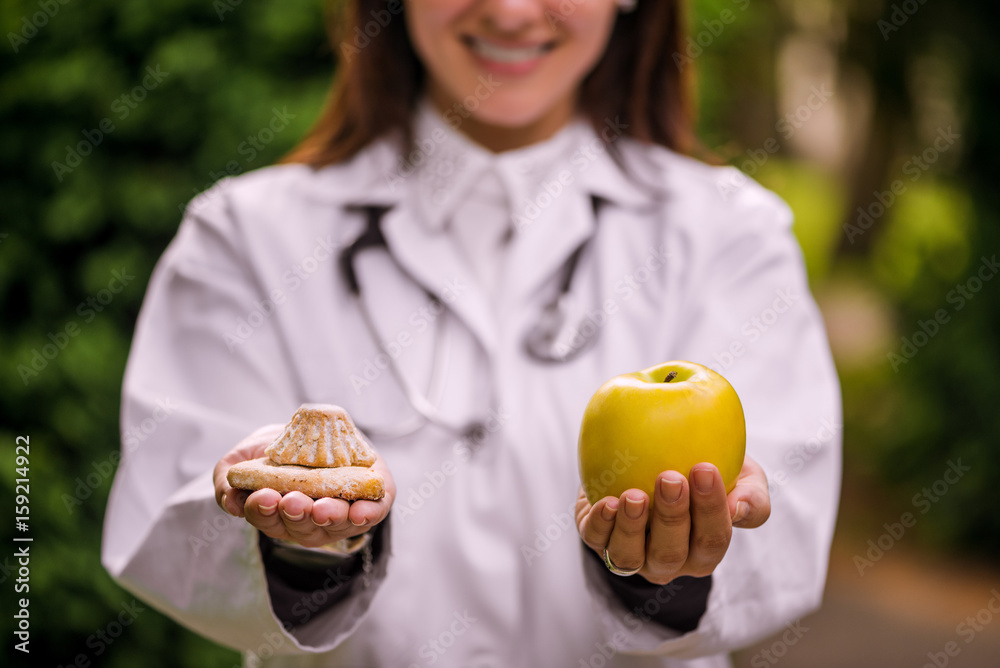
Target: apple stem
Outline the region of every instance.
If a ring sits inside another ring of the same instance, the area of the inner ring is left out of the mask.
[[[670,371],[666,377],[663,382],[668,383],[674,379],[678,375],[676,371]]]

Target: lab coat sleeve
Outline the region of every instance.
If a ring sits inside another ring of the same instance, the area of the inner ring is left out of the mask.
[[[839,496],[841,465],[841,410],[839,385],[820,313],[809,292],[802,255],[791,229],[791,212],[779,198],[750,181],[720,206],[717,192],[712,193],[717,211],[704,211],[693,231],[673,237],[673,258],[683,266],[683,290],[673,293],[663,310],[671,321],[662,325],[676,333],[663,359],[682,359],[708,365],[728,378],[742,400],[747,425],[747,455],[759,462],[768,475],[772,507],[770,519],[756,530],[735,529],[728,553],[713,574],[707,608],[696,629],[686,634],[657,624],[640,610],[626,610],[600,575],[597,560],[586,560],[587,582],[606,633],[620,651],[691,658],[741,648],[780,629],[820,606]],[[669,584],[650,606],[670,605]]]
[[[303,400],[298,386],[295,359],[285,350],[274,320],[282,316],[280,305],[262,303],[280,277],[260,278],[251,266],[223,183],[191,203],[176,237],[154,270],[137,325],[123,385],[122,430],[122,462],[114,480],[105,519],[101,562],[120,585],[181,624],[221,644],[266,655],[334,649],[359,624],[384,576],[384,564],[375,564],[369,586],[322,612],[315,605],[323,593],[320,589],[304,599],[288,632],[273,612],[256,530],[244,520],[224,513],[215,502],[212,474],[215,464],[231,447],[264,424],[285,422]]]

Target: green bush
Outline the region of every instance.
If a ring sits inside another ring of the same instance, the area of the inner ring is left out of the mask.
[[[152,267],[175,232],[185,203],[220,177],[273,163],[307,131],[324,99],[332,71],[321,3],[310,0],[276,3],[170,1],[151,3],[136,0],[50,3],[57,11],[24,43],[7,35],[33,34],[24,22],[41,24],[38,1],[3,3],[4,52],[0,81],[0,166],[4,174],[0,190],[4,213],[0,234],[0,302],[2,306],[0,396],[3,406],[4,498],[13,499],[14,436],[30,435],[31,520],[31,665],[70,665],[79,654],[99,666],[233,666],[240,656],[189,633],[149,608],[110,646],[100,637],[133,597],[115,585],[99,563],[101,524],[117,458],[120,385],[134,323]]]

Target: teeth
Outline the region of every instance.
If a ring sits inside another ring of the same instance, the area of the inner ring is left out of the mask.
[[[474,51],[482,57],[491,60],[504,63],[515,63],[530,60],[538,57],[545,53],[546,49],[545,45],[540,45],[528,47],[514,48],[503,47],[478,39],[472,39],[471,44]]]

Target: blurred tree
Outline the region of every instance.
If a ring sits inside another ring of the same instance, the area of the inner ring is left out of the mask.
[[[784,196],[796,214],[795,231],[804,249],[812,284],[820,295],[835,284],[859,284],[877,292],[875,315],[887,306],[897,334],[873,341],[883,352],[859,367],[842,363],[847,473],[886,486],[897,512],[914,510],[914,497],[942,478],[953,462],[972,467],[922,518],[912,533],[922,542],[992,555],[1000,544],[1000,522],[984,501],[1000,483],[1000,454],[992,444],[1000,433],[1000,418],[992,408],[998,393],[998,328],[1000,282],[982,281],[977,272],[989,275],[998,246],[998,200],[993,161],[1000,133],[992,119],[1000,59],[993,30],[997,8],[974,0],[943,4],[903,1],[784,0],[753,5],[753,19],[737,20],[705,44],[700,61],[705,140],[715,153]],[[809,115],[794,78],[804,72],[808,81],[821,82],[833,71],[834,99]],[[692,30],[703,31],[725,10],[743,3],[696,2]],[[807,119],[793,132],[783,132],[781,122],[791,111]],[[833,108],[840,123],[825,123],[821,115]],[[769,137],[776,137],[780,150],[763,152]],[[834,137],[833,151],[823,135]],[[936,313],[948,322],[934,324]],[[859,335],[875,336],[877,327]]]
[[[966,0],[950,3],[851,3],[850,36],[842,57],[871,73],[875,95],[873,121],[865,139],[866,155],[853,179],[840,250],[846,266],[857,266],[852,258],[867,258],[874,280],[896,305],[897,334],[878,371],[844,375],[849,456],[894,486],[901,510],[914,510],[914,497],[927,489],[936,500],[933,486],[958,460],[970,470],[928,509],[913,532],[922,540],[940,546],[969,546],[983,555],[995,555],[1000,546],[1000,520],[987,502],[1000,484],[1000,452],[995,447],[1000,421],[995,405],[1000,392],[1000,280],[994,280],[1000,248],[1000,199],[997,195],[995,157],[1000,149],[1000,133],[995,122],[995,92],[1000,89],[1000,55],[995,40],[996,5]],[[873,216],[869,228],[858,234],[859,207]]]

